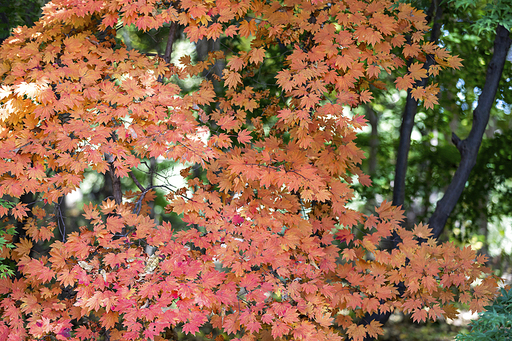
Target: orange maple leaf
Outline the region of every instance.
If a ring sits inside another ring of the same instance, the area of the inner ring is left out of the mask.
[[[63,269],[57,273],[57,280],[62,283],[63,287],[75,285],[74,284],[76,280],[74,273],[70,272],[68,269]]]
[[[109,311],[107,312],[102,314],[101,318],[100,319],[101,325],[107,329],[107,330],[113,328],[115,325],[119,320],[119,313],[117,312]]]
[[[416,43],[412,43],[414,44],[406,44],[403,50],[403,53],[406,58],[411,57],[417,57],[421,51],[420,50],[420,46]]]
[[[426,239],[432,235],[432,231],[431,228],[428,227],[428,225],[423,225],[421,222],[420,224],[416,225],[413,231],[416,236]]]
[[[397,77],[396,81],[395,79],[396,88],[399,90],[405,90],[409,89],[413,87],[413,79],[409,74],[402,77]]]
[[[383,335],[384,333],[382,328],[382,324],[379,322],[374,320],[372,321],[371,321],[369,325],[366,325],[367,332],[369,336],[373,338],[377,338],[379,335]]]
[[[250,142],[252,138],[251,136],[251,132],[246,129],[239,131],[237,139],[239,143],[244,144],[246,144]]]
[[[413,80],[417,80],[419,79],[426,78],[427,76],[427,71],[424,67],[423,63],[416,62],[416,63],[411,64],[408,69],[409,73]]]
[[[241,70],[246,66],[246,62],[243,57],[236,56],[232,58],[231,59],[227,65],[230,69],[231,70],[237,72]]]
[[[426,310],[424,309],[418,309],[412,314],[412,318],[414,322],[422,322],[426,321],[428,314]]]
[[[249,53],[249,57],[250,62],[257,64],[262,63],[265,57],[265,49],[261,48],[257,48],[259,49],[252,49]]]
[[[23,218],[28,216],[27,213],[29,210],[29,208],[27,208],[27,205],[23,203],[19,203],[11,209],[11,213],[17,220],[21,221]]]
[[[362,341],[366,335],[367,333],[366,326],[354,324],[353,324],[347,328],[347,334],[355,341]]]
[[[226,85],[231,89],[236,88],[242,81],[241,75],[237,72],[226,70],[224,70],[224,77]]]
[[[33,246],[32,242],[29,239],[25,238],[20,238],[20,241],[21,242],[13,244],[17,247],[14,250],[15,253],[19,255],[19,257],[23,256],[24,255],[28,255],[30,252]]]
[[[257,27],[256,26],[256,22],[255,20],[251,20],[247,21],[248,20],[244,20],[240,23],[239,32],[241,36],[246,38],[252,35],[254,36],[256,32]]]

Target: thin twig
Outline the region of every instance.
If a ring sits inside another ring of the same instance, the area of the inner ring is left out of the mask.
[[[135,184],[142,192],[146,191],[146,190],[140,183],[135,176],[133,172],[134,171],[130,171],[130,176],[134,182]]]

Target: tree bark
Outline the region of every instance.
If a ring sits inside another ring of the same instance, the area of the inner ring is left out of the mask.
[[[197,59],[200,61],[205,61],[208,57],[208,53],[220,50],[221,47],[220,42],[220,38],[215,40],[209,39],[205,37],[197,41],[196,46]],[[203,71],[203,77],[213,82],[214,88],[217,92],[222,91],[223,85],[217,80],[222,78],[223,70],[226,64],[221,60],[216,60],[214,64],[210,68]]]
[[[113,195],[116,205],[121,205],[122,203],[122,194],[121,181],[119,177],[115,172],[114,159],[115,158],[111,157],[111,160],[107,161],[109,162],[109,172],[112,183],[112,189]]]
[[[171,22],[169,29],[169,33],[164,56],[164,59],[168,64],[171,60],[172,55],[174,40],[175,42],[176,31],[178,24],[174,22]]]

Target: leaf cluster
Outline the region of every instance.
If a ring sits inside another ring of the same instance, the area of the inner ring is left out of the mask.
[[[356,133],[366,124],[363,118],[345,111],[373,100],[372,88],[384,89],[381,73],[401,72],[392,86],[399,90],[408,90],[428,108],[436,104],[439,88],[433,83],[418,87],[418,81],[438,74],[443,69],[458,68],[461,61],[443,48],[424,41],[425,14],[407,4],[388,1],[223,1],[134,2],[53,0],[46,8],[43,17],[33,28],[16,30],[0,49],[0,195],[18,198],[28,193],[41,195],[33,207],[21,202],[7,210],[27,232],[5,256],[15,262],[20,279],[0,279],[0,333],[16,341],[29,338],[138,340],[161,339],[166,330],[179,327],[186,333],[194,333],[207,324],[245,341],[274,338],[340,340],[347,336],[357,341],[383,334],[379,322],[363,325],[358,322],[366,313],[406,312],[416,321],[455,316],[454,301],[470,304],[471,310],[480,311],[495,294],[497,280],[472,249],[435,243],[427,226],[417,225],[411,232],[401,226],[402,212],[385,201],[368,216],[347,205],[354,196],[354,182],[368,187],[372,182],[359,168],[364,155],[355,143]],[[249,46],[229,51],[212,51],[205,60],[194,61],[190,54],[182,57],[179,65],[118,45],[117,31],[121,25],[133,25],[142,31],[155,30],[171,22],[183,26],[189,41],[237,37]],[[57,223],[47,208],[58,207],[60,198],[79,187],[88,171],[111,176],[114,197],[82,207],[87,225],[54,241]],[[187,183],[183,188],[139,182],[137,176],[147,159],[163,159],[185,165],[198,164],[204,170],[202,176],[191,176],[189,167],[180,173]],[[182,216],[189,229],[178,230],[168,222],[157,224],[150,215],[156,187],[166,191],[166,211]],[[203,79],[196,90],[186,92],[171,80],[200,76],[220,59],[227,62],[222,74],[213,77],[223,88],[217,92],[212,80]],[[48,254],[35,254],[34,249],[39,242],[52,240]],[[279,66],[266,60],[281,50],[283,63]],[[384,244],[391,239],[399,248],[389,251]],[[428,57],[435,61],[429,68],[420,66]],[[271,79],[269,89],[257,82],[261,79]]]

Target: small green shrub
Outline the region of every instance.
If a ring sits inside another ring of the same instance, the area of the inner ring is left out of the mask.
[[[456,337],[456,341],[468,341],[495,340],[497,341],[512,340],[512,289],[509,290],[501,289],[501,295],[496,298],[492,305],[486,307],[487,311],[480,313],[479,318],[470,324],[471,330],[466,333],[459,333]]]
[[[8,242],[4,237],[5,234],[9,234],[13,235],[15,232],[15,228],[7,229],[0,228],[0,251],[4,247],[12,248],[15,246]],[[4,258],[0,258],[0,278],[4,278],[8,276],[13,276],[14,272],[11,267]],[[15,207],[13,203],[0,198],[0,206],[10,209],[10,208]]]

